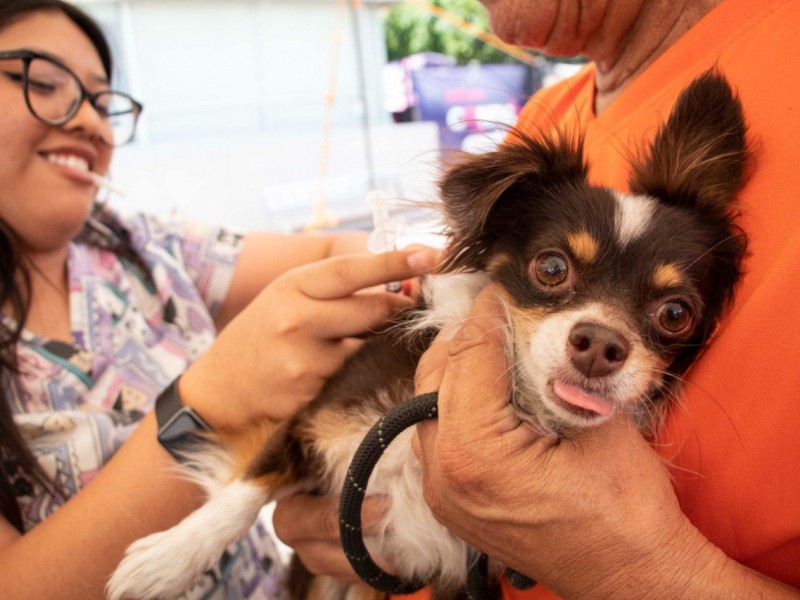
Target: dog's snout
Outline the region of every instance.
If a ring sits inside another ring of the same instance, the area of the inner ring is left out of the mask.
[[[582,374],[588,377],[600,377],[608,375],[620,369],[628,357],[630,345],[627,339],[615,330],[593,323],[579,323],[574,326],[569,335],[568,349],[572,363]]]

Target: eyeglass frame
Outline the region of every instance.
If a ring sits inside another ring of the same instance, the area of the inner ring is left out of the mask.
[[[101,137],[102,142],[113,147],[126,145],[134,139],[139,117],[144,109],[144,105],[128,94],[120,91],[109,89],[94,93],[90,93],[85,87],[80,78],[66,65],[54,56],[28,49],[15,49],[17,50],[0,51],[0,60],[19,59],[23,60],[22,80],[23,96],[27,107],[31,115],[39,121],[47,125],[58,127],[66,124],[76,116],[85,99],[87,100],[97,114],[106,119],[112,115],[97,104],[97,97],[108,94],[114,94],[126,97],[132,103],[133,123],[131,136],[125,141],[119,144],[110,143]],[[29,72],[30,62],[35,59],[39,59],[51,62],[68,73],[77,82],[80,93],[78,101],[74,103],[70,112],[62,119],[49,120],[37,114],[31,105],[29,97]]]

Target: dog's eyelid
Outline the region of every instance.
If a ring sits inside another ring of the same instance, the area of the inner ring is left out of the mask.
[[[701,313],[703,309],[703,302],[699,295],[688,289],[682,287],[671,290],[660,290],[660,294],[654,302],[653,300],[653,305],[657,308],[671,302],[681,303],[697,314]]]

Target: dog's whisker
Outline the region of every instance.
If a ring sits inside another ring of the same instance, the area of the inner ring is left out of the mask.
[[[719,247],[733,239],[742,238],[746,238],[746,235],[744,231],[737,231],[725,238],[720,240],[709,248],[704,252],[687,265],[687,270],[691,268],[695,264],[711,253]]]

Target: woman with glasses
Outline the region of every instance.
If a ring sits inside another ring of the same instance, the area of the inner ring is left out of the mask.
[[[201,489],[176,474],[175,462],[185,429],[239,431],[258,419],[282,420],[317,393],[325,381],[360,344],[358,336],[413,303],[407,296],[362,289],[417,275],[430,267],[434,258],[428,251],[334,257],[364,247],[362,235],[290,236],[254,232],[243,237],[216,228],[161,223],[142,215],[124,219],[95,202],[98,180],[107,173],[114,147],[132,140],[143,105],[112,86],[109,49],[97,24],[73,6],[59,0],[4,0],[0,5],[0,396],[0,596],[7,598],[101,598],[106,581],[132,540],[173,525],[201,503]],[[280,598],[280,570],[269,535],[258,525],[187,591],[187,597]]]

